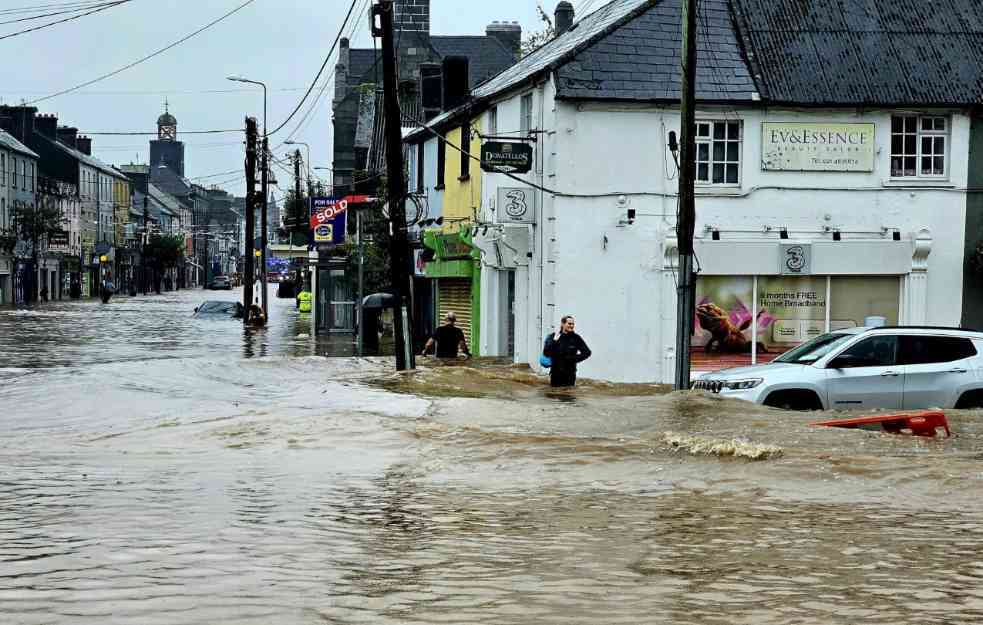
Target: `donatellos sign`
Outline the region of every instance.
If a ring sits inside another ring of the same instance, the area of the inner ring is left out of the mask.
[[[533,155],[533,149],[531,145],[519,142],[487,142],[482,145],[481,154],[481,168],[485,171],[495,173],[509,173],[522,174],[527,173],[532,169]]]

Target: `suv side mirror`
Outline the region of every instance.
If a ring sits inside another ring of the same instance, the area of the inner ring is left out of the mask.
[[[845,354],[835,357],[827,366],[827,368],[838,369],[851,368],[863,366],[864,360],[858,356]]]

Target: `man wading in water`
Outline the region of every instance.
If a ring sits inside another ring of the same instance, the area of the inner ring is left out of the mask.
[[[574,332],[575,322],[573,316],[567,315],[561,319],[560,330],[546,340],[543,353],[552,359],[550,377],[551,387],[571,387],[576,385],[577,363],[585,360],[591,356],[592,352],[581,337]]]
[[[461,329],[456,327],[456,315],[452,312],[448,312],[445,317],[445,324],[436,329],[433,335],[426,344],[421,355],[426,355],[435,344],[435,354],[437,358],[450,359],[457,358],[459,347],[468,358],[471,357],[465,337]]]

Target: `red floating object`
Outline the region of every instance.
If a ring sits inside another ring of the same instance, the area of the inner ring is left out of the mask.
[[[844,419],[812,423],[813,426],[821,426],[851,428],[876,429],[878,425],[886,432],[897,434],[907,434],[925,437],[935,437],[937,433],[937,428],[943,428],[947,437],[952,435],[946,418],[943,412],[937,411],[926,411],[917,413],[888,415],[878,415],[867,417]]]

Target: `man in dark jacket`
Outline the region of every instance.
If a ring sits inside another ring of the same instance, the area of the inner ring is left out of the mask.
[[[433,335],[427,342],[421,355],[426,355],[434,347],[436,358],[452,359],[457,358],[459,348],[469,359],[471,356],[465,336],[461,329],[456,326],[456,315],[452,312],[448,312],[445,317],[445,324],[436,329]]]
[[[562,317],[559,331],[548,338],[544,346],[544,354],[552,359],[550,378],[552,387],[566,387],[575,386],[576,382],[577,364],[585,360],[591,356],[591,351],[582,338],[574,332],[575,326],[575,320],[571,315]]]

